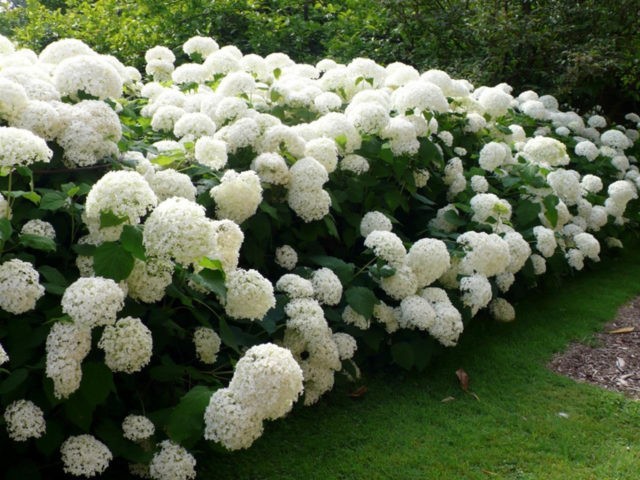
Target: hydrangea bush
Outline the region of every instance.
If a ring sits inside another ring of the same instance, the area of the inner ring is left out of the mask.
[[[0,444],[24,470],[35,472],[44,465],[76,476],[98,476],[114,462],[145,479],[195,479],[195,451],[207,444],[230,450],[248,448],[263,432],[264,422],[285,416],[296,402],[311,406],[333,387],[336,378],[358,378],[360,363],[370,358],[394,362],[401,367],[423,369],[440,349],[455,346],[469,321],[484,310],[498,321],[514,321],[513,291],[534,286],[543,274],[564,275],[599,260],[603,249],[622,247],[621,236],[638,225],[638,115],[628,114],[627,125],[610,125],[603,116],[586,117],[560,110],[554,97],[527,91],[515,96],[507,84],[476,87],[436,69],[422,73],[399,62],[385,67],[360,57],[345,65],[325,58],[315,65],[296,64],[281,52],[262,57],[195,36],[183,46],[192,63],[175,64],[175,53],[162,45],[147,51],[145,75],[111,57],[97,54],[77,39],[59,40],[37,54],[0,37],[0,407],[4,411]]]

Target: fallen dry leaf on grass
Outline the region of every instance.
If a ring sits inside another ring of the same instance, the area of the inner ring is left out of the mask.
[[[363,396],[367,393],[368,389],[369,388],[365,386],[361,386],[347,395],[352,398],[359,398]]]
[[[612,334],[620,334],[631,333],[635,331],[635,327],[631,326],[627,327],[624,327],[612,330],[607,332],[607,333]]]
[[[470,380],[468,374],[461,368],[459,368],[456,372],[456,374],[459,380],[460,384],[461,387],[463,391],[468,392],[469,386],[469,382]]]

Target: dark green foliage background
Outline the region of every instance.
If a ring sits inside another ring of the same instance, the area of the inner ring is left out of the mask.
[[[381,63],[400,61],[414,65],[420,70],[440,68],[455,76],[469,79],[477,85],[509,82],[517,92],[532,88],[542,94],[554,94],[564,103],[585,111],[599,104],[615,120],[640,107],[640,25],[638,0],[620,0],[615,2],[547,0],[358,0],[332,1],[294,0],[186,0],[178,2],[115,0],[80,1],[76,0],[28,0],[25,7],[17,7],[0,16],[0,33],[12,38],[24,46],[39,51],[50,42],[65,37],[80,38],[102,53],[114,54],[125,62],[143,69],[140,52],[158,44],[178,46],[193,35],[213,36],[221,45],[234,44],[244,52],[265,55],[279,51],[287,53],[297,62],[316,62],[324,56],[347,62],[358,56],[371,58]]]

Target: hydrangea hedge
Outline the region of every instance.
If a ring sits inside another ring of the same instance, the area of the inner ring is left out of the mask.
[[[0,406],[3,412],[0,446],[19,467],[14,473],[60,472],[89,477],[128,463],[131,473],[154,480],[195,478],[195,453],[207,444],[232,450],[249,447],[262,433],[264,421],[286,416],[296,401],[310,406],[331,389],[337,376],[358,378],[358,364],[369,359],[392,361],[404,368],[424,369],[437,350],[455,345],[466,324],[484,308],[498,321],[512,321],[516,314],[508,299],[515,289],[532,287],[543,274],[565,274],[599,260],[602,247],[622,248],[621,236],[638,225],[638,115],[627,114],[628,125],[610,125],[603,116],[561,111],[555,98],[528,91],[514,97],[508,84],[478,88],[435,69],[422,73],[405,64],[382,66],[361,57],[344,66],[326,58],[316,65],[296,64],[280,52],[264,58],[196,36],[182,46],[192,62],[176,66],[173,51],[159,46],[146,52],[146,77],[76,40],[59,40],[37,54],[0,37]]]

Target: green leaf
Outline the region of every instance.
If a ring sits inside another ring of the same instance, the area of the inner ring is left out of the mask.
[[[88,401],[81,395],[77,394],[73,394],[64,403],[64,410],[66,418],[72,423],[81,429],[85,432],[89,432],[93,419],[93,413],[95,409],[95,404]]]
[[[72,250],[77,254],[83,256],[93,256],[97,247],[95,245],[87,244],[76,244],[72,246]]]
[[[371,290],[365,287],[354,286],[346,290],[345,297],[348,304],[358,313],[369,319],[373,314],[374,306],[379,303],[379,301]]]
[[[123,223],[128,220],[128,216],[119,216],[110,211],[100,212],[100,228],[104,228],[109,227],[121,225]]]
[[[142,261],[146,261],[145,249],[143,243],[143,235],[141,229],[138,227],[130,225],[125,225],[120,236],[120,241],[123,248],[128,252],[132,254],[134,258]]]
[[[323,218],[323,222],[324,222],[328,230],[330,235],[339,240],[340,240],[340,237],[334,220],[331,216],[327,215],[326,214]]]
[[[13,231],[13,228],[9,219],[7,218],[0,218],[0,241],[5,241],[9,240]]]
[[[387,142],[381,146],[382,147],[380,151],[380,158],[385,162],[389,164],[393,164],[394,160],[394,156],[392,151]]]
[[[206,288],[217,295],[222,299],[226,299],[227,290],[225,284],[225,273],[221,270],[216,270],[204,269],[197,274],[194,274],[192,277],[198,284]]]
[[[223,343],[233,349],[235,352],[240,353],[238,342],[235,335],[224,318],[220,316],[219,323],[220,337]]]
[[[355,269],[354,265],[336,257],[320,255],[316,255],[309,257],[309,260],[317,265],[331,269],[339,278],[343,285],[345,285],[349,283],[353,277]]]
[[[13,371],[4,381],[0,383],[0,395],[2,395],[13,391],[19,387],[26,380],[28,376],[28,372],[25,368],[21,368]]]
[[[115,242],[105,242],[96,248],[94,254],[94,270],[97,276],[101,276],[112,279],[118,282],[127,278],[133,269],[134,263],[134,257],[120,245]]]
[[[401,367],[409,371],[414,365],[415,361],[414,356],[414,352],[411,344],[405,342],[401,342],[395,344],[391,346],[391,354],[394,362]]]
[[[48,191],[41,197],[39,208],[43,210],[48,210],[55,211],[65,207],[68,205],[68,198],[66,194],[62,192],[54,191]]]
[[[85,362],[82,366],[83,373],[80,387],[78,392],[89,404],[96,405],[102,404],[107,398],[112,391],[116,391],[112,372],[103,362]]]
[[[540,212],[540,205],[525,199],[519,201],[517,206],[514,212],[516,218],[521,225],[525,226],[530,224],[538,219],[538,215]]]
[[[554,195],[549,195],[543,199],[543,203],[545,207],[545,216],[554,228],[557,224],[558,218],[558,213],[556,207],[559,203],[559,199]]]
[[[66,437],[63,427],[56,419],[47,419],[46,431],[44,435],[36,440],[35,443],[38,450],[48,457],[50,457],[53,453],[58,451],[60,446]]]
[[[262,201],[259,206],[260,210],[261,210],[266,213],[274,219],[274,220],[279,221],[278,213],[276,208],[270,205],[265,201]]]
[[[38,235],[30,234],[21,234],[19,239],[19,243],[24,246],[30,248],[43,251],[52,252],[56,250],[56,244],[54,240],[50,238]]]
[[[185,369],[186,368],[180,365],[173,364],[169,365],[159,365],[149,368],[149,374],[151,378],[159,382],[174,382],[178,380],[183,376]]]
[[[215,390],[205,386],[200,385],[193,388],[183,396],[178,404],[173,410],[170,415],[166,427],[168,436],[174,441],[186,447],[192,446],[202,437],[204,430],[204,412],[209,403],[210,398]]]
[[[468,223],[463,219],[453,210],[446,210],[443,216],[446,221],[451,224],[457,227],[464,226]]]
[[[66,279],[58,270],[51,266],[43,265],[38,268],[39,273],[45,278],[46,282],[43,283],[44,288],[45,286],[46,291],[57,295],[62,295],[67,287],[69,282]]]
[[[275,68],[273,71],[274,78],[277,80],[280,77],[282,72],[280,68]]]
[[[336,143],[340,148],[344,150],[345,149],[347,144],[347,140],[348,140],[345,134],[341,134],[337,136],[334,139]]]

